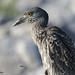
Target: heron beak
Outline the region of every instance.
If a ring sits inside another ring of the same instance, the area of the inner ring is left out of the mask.
[[[22,24],[20,23],[25,23],[27,18],[28,17],[24,16],[22,17],[13,24],[13,26],[16,26]]]

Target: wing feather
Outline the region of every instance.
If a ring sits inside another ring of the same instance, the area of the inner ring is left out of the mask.
[[[56,65],[61,71],[67,75],[66,72],[67,74],[69,70],[75,70],[75,50],[74,45],[72,41],[67,35],[66,33],[59,28],[54,26],[53,26],[49,28],[50,29],[46,31],[47,33],[46,32],[47,36],[47,42],[50,48],[50,56],[52,59],[52,61],[53,59]]]

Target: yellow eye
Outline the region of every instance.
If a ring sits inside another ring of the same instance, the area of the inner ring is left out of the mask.
[[[32,15],[31,12],[28,12],[27,15],[30,16]]]

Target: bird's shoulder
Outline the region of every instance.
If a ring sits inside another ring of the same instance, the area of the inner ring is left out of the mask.
[[[67,44],[71,45],[71,48],[73,46],[74,48],[74,44],[72,40],[68,35],[68,34],[63,31],[63,30],[58,27],[54,26],[49,26],[51,27],[47,27],[43,30],[45,31],[45,35],[49,37],[49,39],[52,35],[54,39],[55,38],[59,38]]]
[[[40,35],[41,35],[41,37],[44,37],[48,39],[52,39],[55,40],[56,39],[58,41],[58,40],[62,40],[67,46],[70,47],[70,49],[73,49],[75,51],[74,44],[71,38],[70,38],[67,33],[65,33],[63,30],[56,26],[49,26],[49,27],[47,27],[42,30],[41,30],[41,34]],[[49,40],[48,41],[49,41]],[[51,41],[51,40],[50,41]]]
[[[66,33],[62,31],[59,27],[53,26],[50,26],[46,27],[42,29],[38,32],[41,32],[38,34],[42,35],[43,33],[47,36],[51,34],[52,33],[53,33],[57,32],[55,33],[59,32],[65,35]]]
[[[56,33],[54,32],[58,33],[57,32],[61,34],[66,35],[66,33],[58,27],[56,26],[48,26],[50,27],[46,27],[44,30],[49,34],[49,33],[52,34],[49,32]]]

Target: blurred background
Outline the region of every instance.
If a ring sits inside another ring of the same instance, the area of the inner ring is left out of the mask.
[[[30,30],[30,26],[28,25],[23,24],[15,27],[12,27],[12,24],[22,16],[23,16],[23,15],[25,11],[26,10],[30,9],[30,8],[38,6],[42,8],[48,12],[49,16],[49,21],[48,25],[54,25],[59,27],[63,29],[70,37],[74,42],[75,44],[75,0],[0,0],[0,75],[44,75],[44,70],[43,72],[41,58],[37,47],[34,43],[31,37]]]

